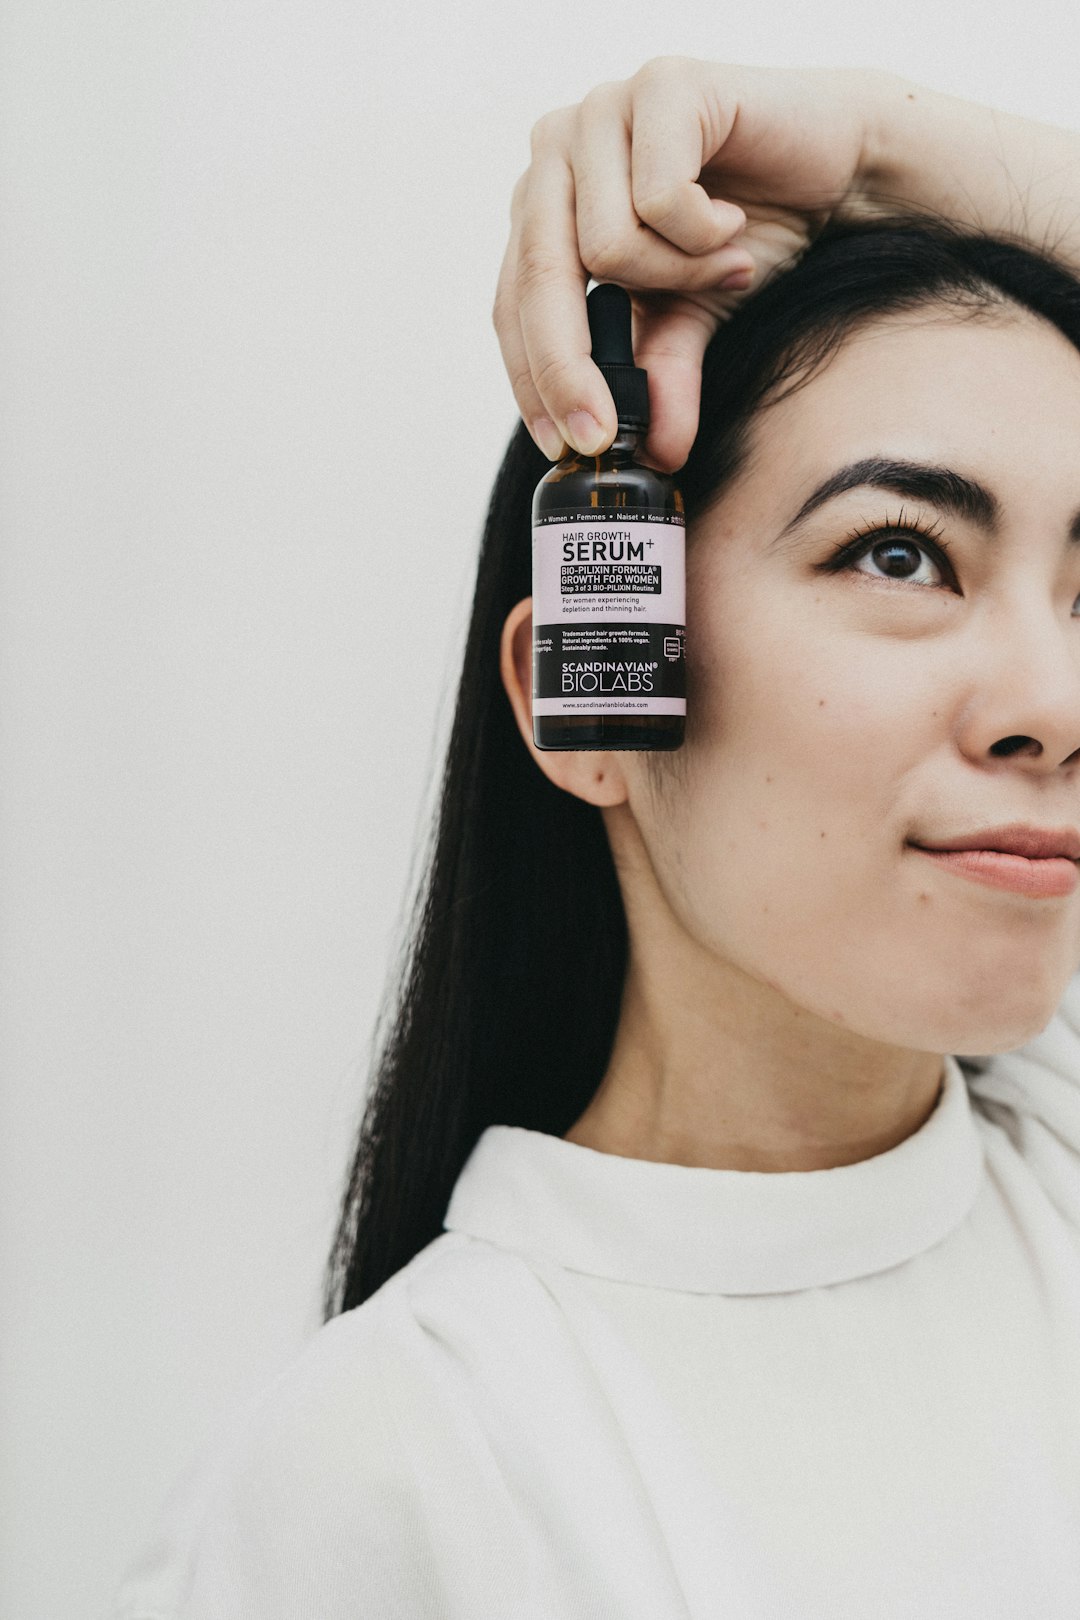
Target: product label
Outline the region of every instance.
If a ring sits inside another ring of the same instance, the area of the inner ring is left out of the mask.
[[[685,715],[685,674],[685,523],[682,515],[592,509],[543,517],[533,525],[533,715]]]

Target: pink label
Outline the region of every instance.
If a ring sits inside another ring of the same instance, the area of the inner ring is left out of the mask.
[[[533,525],[533,716],[568,714],[685,714],[685,527],[682,519],[658,514],[580,513]]]

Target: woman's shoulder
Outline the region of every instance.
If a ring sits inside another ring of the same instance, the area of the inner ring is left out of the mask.
[[[1056,1012],[1042,1031],[1014,1050],[973,1059],[960,1059],[976,1113],[998,1137],[1003,1137],[1030,1168],[1052,1201],[1070,1222],[1080,1227],[1080,975],[1079,971],[1070,978]]]
[[[360,1305],[324,1322],[285,1369],[232,1411],[210,1448],[198,1455],[176,1481],[137,1560],[130,1566],[102,1620],[253,1620],[271,1613],[317,1613],[324,1620],[359,1613],[433,1612],[442,1576],[427,1533],[426,1497],[450,1491],[464,1462],[460,1400],[448,1372],[455,1355],[453,1316],[471,1296],[496,1306],[500,1278],[516,1278],[524,1262],[455,1233],[445,1231]],[[465,1334],[483,1331],[473,1312]]]

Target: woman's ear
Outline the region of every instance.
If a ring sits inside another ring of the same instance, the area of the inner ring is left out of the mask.
[[[500,646],[500,673],[522,738],[540,769],[557,786],[597,806],[613,805],[625,802],[628,798],[625,774],[617,750],[588,750],[580,751],[540,750],[535,746],[532,729],[532,597],[518,602],[508,615],[503,628]]]

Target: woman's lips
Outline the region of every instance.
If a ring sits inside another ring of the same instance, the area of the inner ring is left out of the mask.
[[[1078,863],[1063,857],[1032,859],[1022,856],[987,850],[934,851],[911,845],[918,853],[957,874],[989,886],[1008,890],[1035,898],[1064,896],[1072,893],[1080,882]]]

